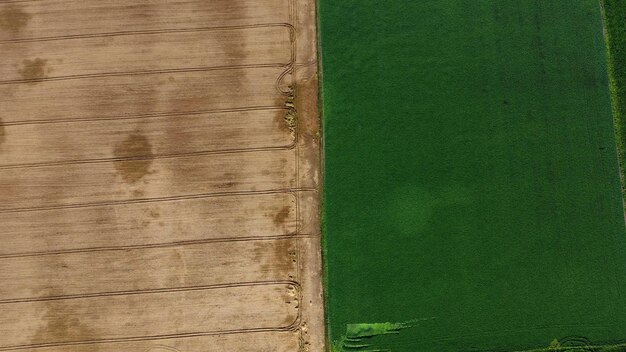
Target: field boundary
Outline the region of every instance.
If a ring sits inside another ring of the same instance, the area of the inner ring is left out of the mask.
[[[614,127],[622,193],[623,202],[626,194],[626,183],[625,179],[626,167],[626,117],[623,115],[626,110],[626,24],[623,20],[626,13],[626,0],[599,0],[602,15],[603,29],[607,54],[608,66],[609,85],[613,115]],[[626,212],[626,203],[623,203],[624,209]]]

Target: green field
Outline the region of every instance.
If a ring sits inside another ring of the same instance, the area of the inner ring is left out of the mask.
[[[325,144],[324,255],[326,270],[326,308],[330,337],[336,351],[450,352],[461,351],[508,351],[561,346],[618,344],[626,340],[626,236],[600,8],[597,0],[320,0]],[[620,112],[626,105],[620,98],[626,86],[626,40],[623,33],[626,0],[605,0],[608,33],[613,33],[612,80],[619,144],[624,146]]]

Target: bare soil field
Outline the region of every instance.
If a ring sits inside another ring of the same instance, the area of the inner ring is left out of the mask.
[[[320,161],[317,98],[316,8],[314,0],[66,0],[1,0],[0,9],[0,287],[0,351],[82,352],[145,351],[277,351],[324,351],[319,210]]]

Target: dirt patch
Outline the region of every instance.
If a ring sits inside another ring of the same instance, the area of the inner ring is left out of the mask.
[[[72,311],[69,299],[55,300],[45,301],[43,308],[45,312],[41,318],[43,324],[35,333],[31,341],[32,344],[47,343],[53,343],[97,339],[97,335],[91,327],[87,327],[81,320],[80,312]],[[43,297],[61,297],[67,294],[64,289],[55,288],[55,279],[50,277],[48,285],[49,287],[37,293]],[[63,270],[67,268],[68,264],[62,256],[54,255],[45,257],[47,258],[42,264],[49,268],[58,268],[58,270]],[[42,271],[46,268],[38,268]]]
[[[289,206],[285,206],[275,215],[273,221],[275,226],[280,226],[284,224],[285,220],[289,217],[290,213],[290,208]]]
[[[3,143],[4,143],[6,138],[6,134],[5,127],[3,123],[3,121],[0,117],[0,148]]]
[[[113,155],[117,158],[138,158],[140,159],[127,160],[116,162],[115,167],[122,179],[128,183],[135,183],[142,179],[145,176],[150,173],[150,167],[153,162],[152,146],[147,137],[139,133],[133,133],[126,139],[115,147]]]
[[[275,272],[279,272],[281,277],[285,279],[293,279],[294,270],[297,266],[297,249],[294,240],[281,240],[283,239],[270,242],[260,242],[256,245],[254,250],[255,256],[255,262],[261,262],[261,271]]]
[[[23,61],[23,65],[19,72],[19,73],[23,79],[36,83],[42,81],[46,76],[46,60],[39,58],[31,60],[27,59]]]
[[[161,217],[160,213],[158,209],[151,209],[149,213],[150,217],[154,219],[157,219]]]
[[[57,301],[52,301],[46,308],[46,312],[42,319],[45,321],[45,326],[38,330],[32,340],[33,343],[44,343],[67,342],[86,340],[93,340],[96,336],[95,331],[81,323],[79,316],[69,314],[68,307],[63,299]],[[96,351],[98,350],[97,344],[93,344],[91,350]]]
[[[27,25],[30,19],[31,15],[23,11],[22,8],[14,4],[9,4],[0,10],[0,29],[1,29],[15,33],[19,32],[21,29]]]

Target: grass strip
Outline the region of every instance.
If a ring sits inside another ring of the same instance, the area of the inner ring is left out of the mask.
[[[626,164],[626,116],[623,115],[626,110],[626,0],[600,0],[604,22],[604,27],[608,58],[609,78],[610,90],[612,98],[612,104],[616,137],[616,141],[619,161],[623,195],[626,192],[626,185],[624,179]]]

